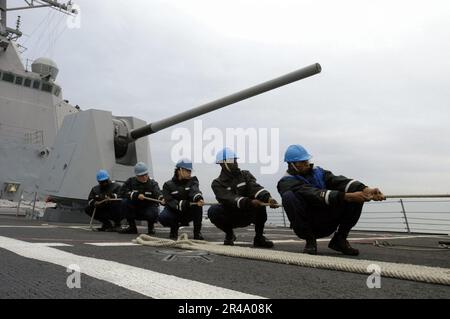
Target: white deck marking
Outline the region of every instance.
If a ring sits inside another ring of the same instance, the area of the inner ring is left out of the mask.
[[[56,226],[52,226],[48,225],[44,226],[24,226],[6,225],[0,225],[0,228],[23,228],[38,229],[42,229],[59,228]]]
[[[103,247],[115,247],[132,246],[143,246],[141,245],[130,242],[100,242],[98,243],[85,243],[85,244],[94,246]]]
[[[80,267],[81,273],[94,278],[112,283],[116,285],[152,298],[159,299],[211,299],[215,298],[224,299],[259,299],[264,297],[244,293],[207,284],[174,276],[159,273],[149,270],[131,266],[112,261],[81,256],[59,250],[54,248],[39,246],[26,242],[0,236],[0,248],[5,249],[24,257],[29,258],[62,266],[66,268],[70,265],[76,264]]]
[[[62,243],[29,243],[35,246],[50,247],[73,247],[73,245]]]

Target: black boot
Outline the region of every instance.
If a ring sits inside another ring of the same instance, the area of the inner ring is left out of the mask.
[[[304,248],[303,253],[313,255],[317,255],[317,244],[316,239],[312,238],[313,239],[306,239],[306,243]]]
[[[338,233],[335,233],[335,234],[329,243],[328,247],[336,251],[342,252],[344,255],[357,256],[359,255],[359,250],[357,249],[352,248],[346,238]]]
[[[261,235],[256,235],[254,238],[253,246],[255,247],[266,248],[272,248],[274,245],[272,241],[268,240],[265,236]]]
[[[114,222],[113,232],[114,230],[114,232],[118,232],[121,231],[121,223],[120,221],[116,222],[118,221]]]
[[[234,246],[234,242],[236,239],[236,237],[233,231],[232,230],[228,232],[227,231],[226,236],[224,241],[224,245]]]
[[[146,234],[150,235],[154,235],[155,234],[154,225],[153,223],[148,222],[148,233]]]
[[[201,225],[195,225],[194,223],[194,232],[193,230],[194,235],[194,239],[197,240],[204,240],[204,238],[201,233]]]
[[[169,238],[173,240],[177,240],[178,238],[178,227],[171,227],[170,229],[170,233]]]
[[[130,226],[124,229],[122,229],[118,232],[121,234],[136,234],[138,233],[137,228],[138,227],[134,227]]]
[[[102,222],[102,226],[96,229],[97,231],[102,232],[111,232],[113,228],[113,227],[110,221],[107,220]]]
[[[129,226],[126,228],[119,231],[120,234],[136,234],[138,233],[135,221],[133,220],[128,220]]]
[[[194,239],[197,240],[204,240],[204,238],[201,233],[202,232],[194,232]]]

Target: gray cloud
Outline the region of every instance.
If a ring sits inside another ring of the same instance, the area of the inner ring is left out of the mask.
[[[34,34],[27,44],[30,50],[24,53],[33,59],[46,52],[61,68],[58,80],[63,87],[66,98],[84,108],[108,109],[117,115],[133,115],[149,122],[155,121],[313,63],[320,62],[324,68],[322,74],[288,86],[202,117],[205,126],[225,129],[229,127],[280,127],[280,159],[288,144],[303,143],[313,154],[315,163],[336,173],[359,179],[370,185],[378,186],[390,193],[448,193],[450,188],[450,104],[450,59],[450,5],[443,1],[424,2],[420,1],[338,1],[194,1],[130,1],[126,2],[78,0],[82,10],[81,29],[66,30],[54,43],[48,29]],[[171,177],[173,163],[170,159],[171,129],[150,137],[156,179],[161,183]],[[199,164],[196,171],[205,192],[211,195],[210,182],[219,172],[215,165]],[[38,13],[22,12],[23,29],[28,35],[49,14],[44,10]],[[278,173],[270,176],[261,176],[257,165],[246,165],[274,194],[276,182],[285,169],[282,162]],[[46,24],[64,32],[59,16],[55,14],[53,21]],[[181,126],[192,129],[192,121]],[[32,50],[35,43],[43,49]]]

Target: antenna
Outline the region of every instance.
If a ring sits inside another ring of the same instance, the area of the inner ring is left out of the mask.
[[[0,0],[0,35],[6,36],[7,34],[6,28],[7,18],[7,5],[6,0]]]
[[[20,30],[21,20],[21,16],[19,16],[17,17],[16,26],[16,30],[18,31]]]
[[[0,35],[16,40],[22,36],[22,32],[19,31],[20,23],[20,15],[16,25],[16,29],[12,29],[7,27],[7,12],[12,11],[22,10],[29,9],[34,9],[48,7],[53,9],[57,9],[61,12],[65,14],[71,15],[75,15],[79,12],[73,7],[72,1],[70,0],[65,4],[59,2],[55,0],[23,0],[26,2],[27,6],[11,8],[7,8],[7,0],[0,0]]]

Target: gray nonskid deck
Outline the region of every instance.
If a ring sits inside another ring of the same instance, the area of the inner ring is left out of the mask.
[[[11,238],[27,243],[56,244],[54,249],[76,255],[115,262],[185,279],[256,296],[281,299],[304,298],[450,298],[450,290],[448,286],[429,284],[381,277],[381,288],[369,289],[366,284],[367,275],[303,267],[228,257],[205,253],[192,252],[169,248],[156,248],[131,245],[131,241],[137,235],[123,235],[115,233],[101,233],[86,230],[86,225],[56,224],[45,223],[18,218],[1,216],[0,221],[0,237]],[[65,268],[44,262],[22,257],[4,249],[0,249],[3,285],[0,294],[1,298],[130,298],[146,296],[117,286],[113,283],[82,275],[83,288],[72,292],[64,285],[68,275]],[[359,257],[346,257],[326,247],[329,239],[319,240],[319,255],[413,264],[447,268],[450,264],[450,250],[439,247],[438,242],[449,238],[445,236],[412,235],[385,233],[353,232],[350,239],[354,247],[360,249],[361,253]],[[290,229],[271,227],[266,227],[266,236],[275,242],[275,249],[300,253],[304,243],[296,237]],[[220,244],[223,239],[223,233],[206,222],[202,231],[206,240]],[[238,246],[250,246],[255,232],[251,227],[236,230]],[[157,226],[155,237],[168,238],[168,229]],[[388,248],[373,246],[374,240],[391,242],[395,245]],[[180,230],[192,236],[192,227],[186,227]],[[140,227],[140,232],[145,232],[146,227]]]

